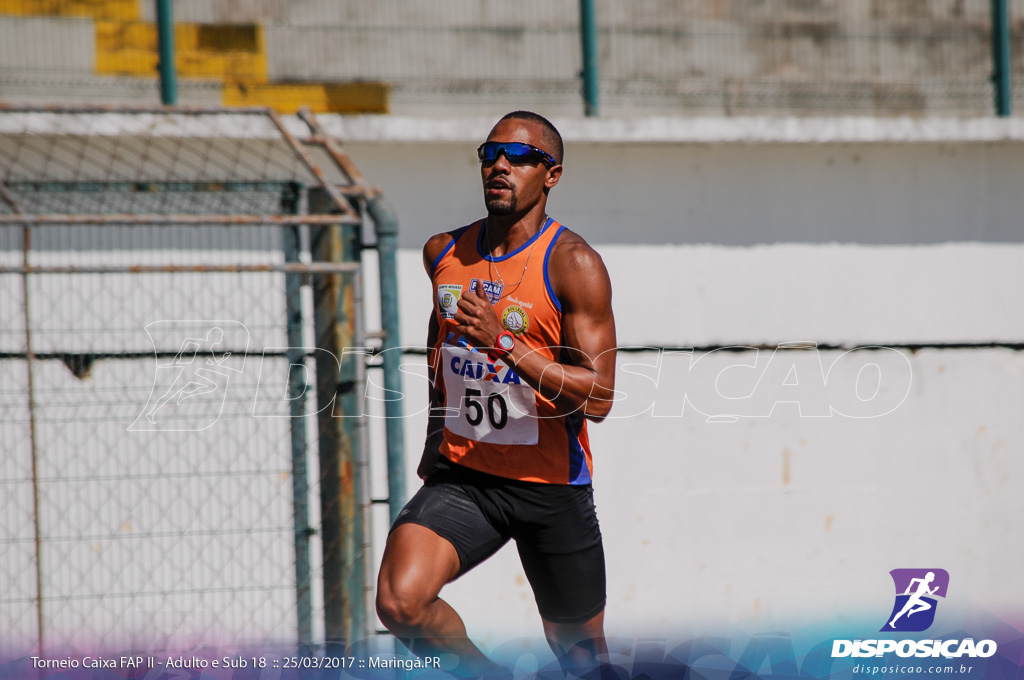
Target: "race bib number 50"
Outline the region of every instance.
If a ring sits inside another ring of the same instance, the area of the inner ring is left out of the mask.
[[[474,441],[507,445],[532,445],[538,442],[536,400],[534,390],[501,362],[491,362],[485,354],[445,344],[442,348],[443,377],[447,397],[445,427],[453,433]]]

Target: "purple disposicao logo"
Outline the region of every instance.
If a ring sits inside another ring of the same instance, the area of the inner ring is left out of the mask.
[[[895,569],[890,572],[896,591],[895,602],[886,624],[880,631],[921,632],[930,627],[934,621],[937,605],[937,597],[946,598],[949,576],[944,569]]]

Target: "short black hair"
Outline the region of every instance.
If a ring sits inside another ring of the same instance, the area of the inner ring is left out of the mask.
[[[528,121],[539,124],[543,128],[543,132],[542,136],[544,145],[544,150],[551,154],[556,160],[559,165],[563,162],[564,150],[562,138],[558,130],[548,119],[534,112],[523,110],[519,110],[508,113],[501,118],[498,123],[508,120],[521,120]]]

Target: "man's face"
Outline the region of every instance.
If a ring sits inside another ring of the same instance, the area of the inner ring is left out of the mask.
[[[486,207],[490,215],[508,215],[527,212],[544,198],[545,192],[556,184],[561,173],[561,164],[550,168],[544,162],[530,163],[512,163],[503,153],[496,161],[481,163],[481,169]],[[512,142],[525,143],[547,151],[542,140],[542,129],[540,125],[531,121],[511,119],[501,122],[493,128],[485,141]]]

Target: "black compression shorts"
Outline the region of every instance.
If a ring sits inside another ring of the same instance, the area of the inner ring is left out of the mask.
[[[540,614],[545,620],[556,623],[583,623],[603,611],[606,602],[605,565],[602,541],[590,485],[560,485],[517,481],[482,473],[450,462],[442,456],[423,486],[399,514],[392,528],[408,523],[424,526],[450,542],[456,550],[460,561],[460,576],[490,557],[510,539],[515,539],[525,573],[533,589]]]

